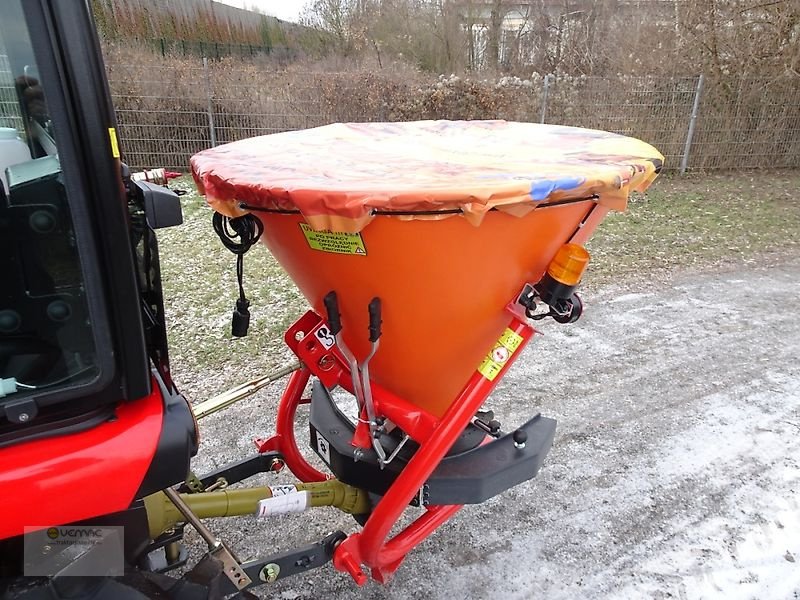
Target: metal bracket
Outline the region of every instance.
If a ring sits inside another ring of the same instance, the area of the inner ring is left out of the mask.
[[[294,324],[289,328],[284,336],[284,340],[288,346],[308,369],[329,388],[333,388],[338,384],[343,372],[347,371],[345,360],[335,342],[335,338],[331,333],[329,325],[317,314],[313,311],[308,311]]]
[[[205,491],[205,488],[202,482],[193,471],[190,471],[184,483],[181,488],[190,493],[199,493]]]
[[[209,555],[221,562],[223,566],[223,571],[228,579],[237,590],[241,590],[252,584],[252,580],[245,571],[238,561],[223,543],[218,541],[217,547],[209,551]]]
[[[336,548],[347,536],[342,531],[335,531],[320,541],[286,552],[256,559],[243,564],[242,569],[253,582],[244,587],[250,588],[264,584],[268,584],[295,574],[299,574],[324,565],[330,561]],[[221,592],[225,595],[233,593],[244,588],[236,588],[234,583],[223,580],[221,584]]]
[[[283,462],[283,456],[278,452],[265,452],[223,466],[199,478],[193,477],[202,486],[200,491],[216,484],[222,479],[229,485],[236,483],[260,473],[276,471],[276,461]],[[189,485],[189,477],[186,482],[177,489],[182,493],[195,491]]]
[[[184,566],[188,560],[188,552],[181,542],[184,534],[184,525],[176,525],[173,529],[161,535],[145,548],[137,562],[138,566],[146,571],[158,573],[165,573],[171,570]],[[174,544],[178,549],[178,553],[177,557],[169,557],[166,547]],[[159,549],[164,549],[164,553],[157,553]]]
[[[223,543],[218,539],[214,535],[193,512],[188,505],[173,488],[165,488],[164,493],[181,513],[185,519],[187,523],[191,524],[208,545],[209,549],[209,555],[223,563],[224,573],[233,586],[238,590],[244,589],[253,582],[240,565],[238,560]]]

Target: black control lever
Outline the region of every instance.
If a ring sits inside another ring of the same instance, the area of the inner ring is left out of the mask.
[[[376,297],[371,300],[368,307],[369,317],[369,341],[373,343],[379,339],[381,335],[381,327],[382,323],[381,314],[381,302],[380,298]]]
[[[366,403],[357,359],[347,346],[343,340],[341,316],[338,304],[338,298],[335,291],[330,291],[323,299],[328,318],[328,325],[331,334],[335,337],[337,345],[349,366],[353,385],[353,390],[360,407],[364,407]]]
[[[331,291],[325,296],[323,300],[326,310],[328,318],[328,322],[331,333],[335,336],[342,330],[341,317],[338,305],[338,299],[335,291]]]

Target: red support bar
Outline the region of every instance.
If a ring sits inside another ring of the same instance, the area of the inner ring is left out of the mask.
[[[427,512],[387,542],[391,529],[413,498],[419,494],[424,484],[535,332],[513,301],[508,308],[513,316],[508,328],[519,343],[513,349],[507,345],[507,359],[502,365],[488,361],[492,369],[482,368],[475,372],[441,419],[395,395],[373,382],[372,389],[377,413],[387,417],[418,443],[420,447],[373,510],[362,531],[347,538],[335,550],[333,563],[337,569],[349,573],[360,586],[368,580],[360,565],[367,564],[376,580],[384,582],[394,573],[409,552],[462,507],[457,505],[428,507]],[[260,451],[276,450],[282,453],[290,470],[303,481],[320,481],[329,477],[309,464],[300,452],[294,434],[294,422],[297,406],[304,402],[302,395],[312,373],[326,381],[328,386],[337,383],[352,393],[352,382],[336,347],[323,348],[316,332],[326,324],[319,316],[309,310],[286,334],[287,343],[310,368],[304,367],[292,374],[278,408],[276,434],[270,439],[256,442]],[[499,343],[493,350],[501,350]]]
[[[358,448],[367,449],[372,449],[372,436],[368,422],[368,417],[365,406],[359,411],[359,417],[355,427],[355,430],[351,441],[351,445]]]
[[[411,437],[416,443],[421,443],[429,438],[439,421],[434,415],[392,393],[375,382],[371,382],[374,403],[376,410],[376,414],[385,416]],[[361,414],[362,420],[356,426],[353,445],[365,448],[371,448],[371,441],[369,437],[369,429],[365,422],[366,414]],[[341,379],[339,385],[352,394],[352,382],[348,374]]]
[[[299,404],[304,403],[302,396],[310,377],[310,372],[307,368],[303,367],[291,374],[285,390],[279,403],[276,422],[276,434],[266,440],[256,439],[255,444],[260,453],[268,451],[277,451],[281,453],[289,469],[303,482],[323,481],[331,477],[314,468],[303,456],[298,447],[294,432],[294,422],[297,408]]]
[[[390,392],[381,386],[372,382],[373,398],[376,408],[376,412],[387,417],[418,443],[426,441],[431,435],[439,423],[439,419],[430,413]]]
[[[409,550],[414,546],[410,542],[419,543],[433,528],[430,524],[438,525],[446,519],[443,512],[430,517],[430,512],[420,518],[424,521],[406,537],[399,539],[394,546],[385,545],[386,539],[393,525],[420,489],[483,403],[498,381],[514,361],[534,333],[534,329],[524,321],[515,316],[507,327],[521,338],[521,342],[496,375],[490,379],[476,371],[436,426],[429,438],[422,444],[373,511],[360,534],[352,535],[340,544],[334,555],[334,564],[337,569],[348,571],[358,583],[364,575],[359,566],[353,569],[353,565],[367,564],[373,571],[373,575],[382,580],[390,576],[400,563],[403,550]],[[386,555],[382,555],[383,548],[392,548]],[[437,516],[445,517],[438,522]]]
[[[386,565],[402,560],[409,552],[426,538],[437,528],[462,508],[462,505],[442,505],[431,507],[420,517],[386,543],[380,554],[381,563]]]

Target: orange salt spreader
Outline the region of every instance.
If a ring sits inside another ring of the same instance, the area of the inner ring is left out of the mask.
[[[284,339],[303,364],[290,380],[279,407],[276,436],[259,442],[260,451],[281,451],[290,469],[305,482],[327,479],[300,455],[293,433],[294,414],[310,377],[314,378],[310,407],[311,445],[338,480],[369,491],[374,501],[371,512],[362,518],[363,530],[344,539],[334,551],[334,566],[350,573],[359,584],[366,580],[365,565],[380,582],[391,576],[409,551],[464,504],[481,502],[535,475],[552,443],[556,422],[538,415],[512,432],[504,433],[491,411],[480,411],[485,399],[534,333],[530,321],[550,317],[561,323],[575,322],[583,309],[575,290],[590,257],[583,244],[610,209],[624,210],[630,190],[645,191],[660,170],[663,158],[652,146],[635,139],[595,130],[500,121],[339,124],[242,140],[199,153],[191,159],[194,178],[216,212],[217,230],[253,242],[259,235],[314,308],[289,329]],[[356,397],[360,415],[352,420],[341,411],[329,392],[339,386]],[[389,531],[409,504],[424,507],[420,518],[387,542]],[[237,311],[240,322],[250,316],[242,289]]]

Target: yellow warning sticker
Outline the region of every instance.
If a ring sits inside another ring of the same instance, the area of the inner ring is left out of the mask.
[[[480,364],[478,368],[478,372],[490,381],[493,381],[502,369],[502,365],[500,365],[492,360],[487,356]]]
[[[494,380],[517,349],[519,348],[523,341],[523,337],[507,327],[491,350],[483,360],[478,367],[478,372],[490,381]]]
[[[108,128],[108,131],[110,140],[112,155],[115,158],[120,158],[120,152],[119,147],[118,140],[115,128]]]
[[[310,247],[323,252],[366,256],[367,253],[363,239],[360,233],[351,233],[324,231],[316,231],[306,224],[301,222],[300,227]]]
[[[508,328],[506,329],[499,339],[499,343],[505,347],[512,352],[516,351],[523,342],[523,337],[516,333],[512,330]]]

